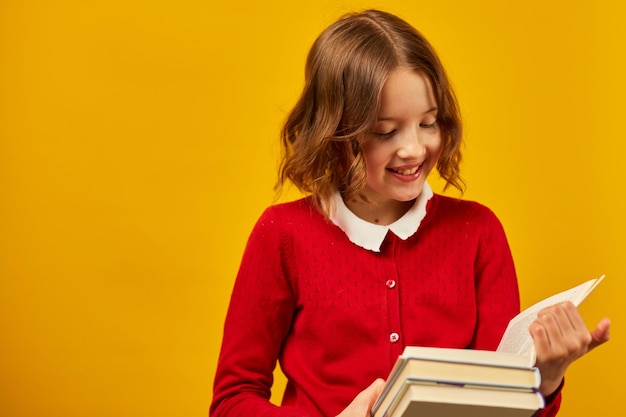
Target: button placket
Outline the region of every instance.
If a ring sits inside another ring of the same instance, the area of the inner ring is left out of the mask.
[[[389,348],[389,357],[390,363],[393,363],[402,352],[403,343],[401,343],[402,327],[402,323],[400,315],[400,297],[399,288],[400,284],[398,275],[396,247],[398,240],[395,235],[389,233],[386,247],[381,252],[384,268],[381,268],[382,278],[380,283],[381,289],[384,293],[386,307],[387,323],[387,328],[385,337]],[[383,289],[382,285],[386,286]]]

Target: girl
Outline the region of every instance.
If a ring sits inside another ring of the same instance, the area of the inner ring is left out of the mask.
[[[457,102],[441,63],[431,45],[410,24],[388,13],[372,10],[345,16],[325,30],[314,43],[307,60],[304,92],[282,128],[283,157],[278,186],[290,181],[310,196],[293,202],[272,206],[262,214],[251,234],[240,267],[225,324],[222,348],[215,378],[211,417],[261,416],[366,417],[396,359],[406,345],[414,345],[495,350],[509,320],[519,312],[519,295],[513,261],[501,223],[489,209],[476,203],[434,194],[425,179],[434,167],[448,185],[464,190],[459,174],[461,125]],[[563,377],[568,365],[595,346],[608,340],[609,320],[603,320],[591,334],[571,303],[545,309],[531,328],[542,378],[540,390],[547,402],[540,416],[555,416],[560,406]],[[269,404],[273,370],[278,360],[288,380],[281,407]]]

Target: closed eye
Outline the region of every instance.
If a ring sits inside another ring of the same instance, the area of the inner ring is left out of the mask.
[[[378,137],[379,138],[384,139],[392,137],[396,132],[396,128],[392,130],[387,132],[374,132],[374,135]]]
[[[420,127],[429,129],[436,128],[437,126],[437,121],[432,122],[434,123],[426,124],[424,123],[420,124]]]

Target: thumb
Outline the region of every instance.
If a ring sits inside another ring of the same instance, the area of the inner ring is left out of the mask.
[[[357,395],[353,400],[337,417],[369,417],[372,407],[382,391],[384,384],[384,380],[378,378],[371,384]]]
[[[385,385],[385,381],[381,378],[377,378],[370,386],[372,388],[376,395],[377,398],[382,392]]]
[[[377,378],[374,382],[359,394],[366,398],[370,409],[381,394],[385,384],[385,381],[381,378]]]
[[[375,402],[383,391],[383,389],[385,386],[385,380],[381,378],[376,378],[376,380],[370,384],[371,385],[363,390],[362,394],[368,398],[373,399],[372,404]]]
[[[600,345],[606,342],[610,339],[610,320],[607,318],[603,318],[598,324],[596,328],[591,333],[592,339],[587,350],[591,350]]]

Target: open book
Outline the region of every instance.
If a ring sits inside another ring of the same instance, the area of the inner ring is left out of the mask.
[[[551,305],[569,301],[578,306],[595,288],[603,280],[604,275],[543,300],[522,311],[510,321],[496,352],[464,349],[407,346],[391,371],[381,394],[370,412],[373,417],[415,417],[428,415],[433,417],[455,415],[470,416],[531,417],[537,409],[543,408],[543,398],[538,391],[540,380],[538,369],[534,367],[535,357],[533,342],[528,329],[540,310]]]
[[[595,288],[603,279],[604,274],[598,278],[590,280],[570,289],[554,295],[543,300],[522,311],[510,321],[496,351],[508,352],[512,353],[534,355],[533,342],[529,332],[529,327],[536,318],[539,311],[549,306],[569,301],[578,306]]]

